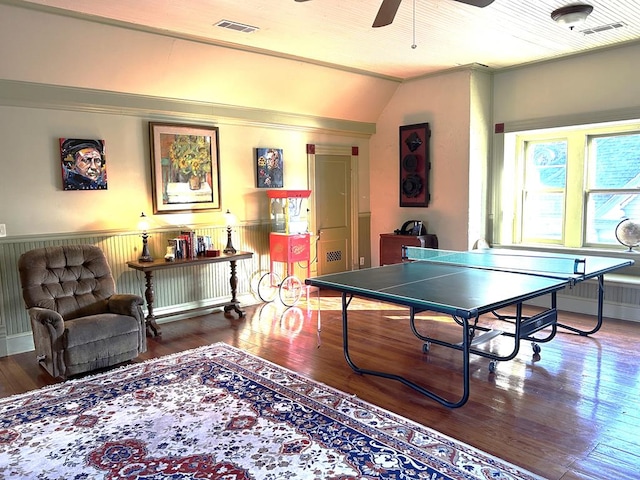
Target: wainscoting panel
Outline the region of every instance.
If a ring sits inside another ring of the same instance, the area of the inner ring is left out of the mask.
[[[142,242],[139,233],[123,232],[110,232],[102,234],[78,234],[40,237],[36,239],[22,238],[13,240],[8,238],[0,242],[0,356],[18,352],[9,345],[12,339],[30,336],[30,322],[22,298],[17,263],[21,254],[31,249],[66,244],[93,244],[99,246],[105,253],[112,270],[118,292],[138,294],[144,298],[145,282],[144,274],[127,267],[126,262],[137,259],[141,254]],[[154,312],[159,317],[177,314],[188,309],[201,308],[230,298],[230,265],[226,262],[216,264],[198,265],[161,271],[154,274]],[[240,251],[250,251],[254,253],[253,259],[237,261],[238,297],[248,298],[252,293],[251,282],[262,272],[269,271],[269,224],[234,226],[232,233],[233,246]],[[151,254],[156,258],[164,257],[169,240],[178,234],[180,230],[150,231],[149,245]],[[227,242],[227,233],[224,227],[195,228],[196,235],[210,235],[215,249],[224,249]],[[274,265],[274,270],[281,273],[281,265]]]

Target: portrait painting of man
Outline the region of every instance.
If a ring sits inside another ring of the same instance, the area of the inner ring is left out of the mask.
[[[105,155],[105,140],[60,138],[61,163],[63,179],[63,186],[64,190],[107,190],[106,156]]]
[[[256,148],[257,188],[283,188],[283,150],[275,148]]]

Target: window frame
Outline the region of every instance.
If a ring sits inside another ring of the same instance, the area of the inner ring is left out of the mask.
[[[538,248],[581,248],[608,249],[619,248],[618,244],[587,242],[587,204],[590,194],[596,193],[601,189],[591,189],[589,182],[589,154],[592,148],[592,139],[604,136],[632,134],[640,134],[640,116],[628,120],[595,124],[585,124],[519,129],[515,125],[498,136],[499,140],[496,146],[496,163],[493,172],[493,184],[499,186],[498,191],[493,194],[493,242],[497,245],[520,246],[532,246]],[[524,225],[523,210],[525,188],[526,142],[567,141],[567,161],[563,220],[561,240],[523,238]],[[608,189],[623,194],[625,189]],[[634,195],[640,192],[626,189]]]
[[[561,234],[559,240],[537,237],[525,237],[525,213],[526,201],[525,197],[530,193],[558,193],[562,195],[562,208],[561,217],[565,217],[567,197],[567,184],[568,168],[565,164],[565,183],[563,188],[553,188],[549,187],[537,189],[532,189],[529,187],[527,166],[528,162],[529,149],[541,143],[563,142],[567,143],[565,138],[561,136],[556,138],[546,135],[530,135],[528,136],[516,135],[516,144],[519,154],[516,160],[517,169],[516,170],[519,194],[516,195],[516,221],[514,224],[515,228],[512,238],[519,243],[524,243],[562,245],[565,237],[564,228],[561,228]]]

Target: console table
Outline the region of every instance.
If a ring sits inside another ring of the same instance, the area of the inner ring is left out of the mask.
[[[158,259],[151,262],[147,262],[131,261],[127,262],[127,266],[138,271],[144,272],[145,276],[145,296],[147,307],[146,325],[147,335],[161,335],[160,327],[156,324],[156,318],[153,312],[154,295],[153,276],[155,271],[183,267],[213,263],[225,262],[229,262],[231,271],[230,280],[231,299],[227,302],[211,305],[211,307],[215,307],[224,306],[224,312],[235,311],[240,317],[244,317],[244,312],[238,306],[239,303],[236,297],[237,289],[236,260],[248,259],[253,256],[253,252],[238,252],[234,254],[222,254],[216,257],[200,257],[192,259],[181,259],[173,261],[166,261],[163,259]]]
[[[380,265],[394,264],[402,262],[402,246],[416,246],[426,248],[438,248],[438,241],[437,236],[433,234],[429,234],[417,236],[396,234],[392,233],[384,233],[380,235]]]

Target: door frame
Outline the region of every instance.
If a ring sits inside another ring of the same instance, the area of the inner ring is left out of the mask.
[[[316,213],[316,198],[314,189],[316,177],[315,167],[316,161],[316,155],[325,155],[350,156],[351,160],[350,165],[350,179],[349,179],[351,194],[350,202],[351,206],[350,216],[351,226],[350,230],[351,250],[352,253],[350,269],[355,270],[359,268],[358,231],[358,213],[359,209],[358,178],[358,158],[359,148],[355,146],[337,145],[307,144],[307,167],[308,177],[307,181],[308,189],[312,191],[309,200],[309,208],[312,213],[309,218],[310,230],[314,236],[318,236]],[[313,277],[318,275],[317,268],[318,262],[313,262],[310,273]],[[317,253],[315,246],[314,241],[312,254],[314,258]]]

